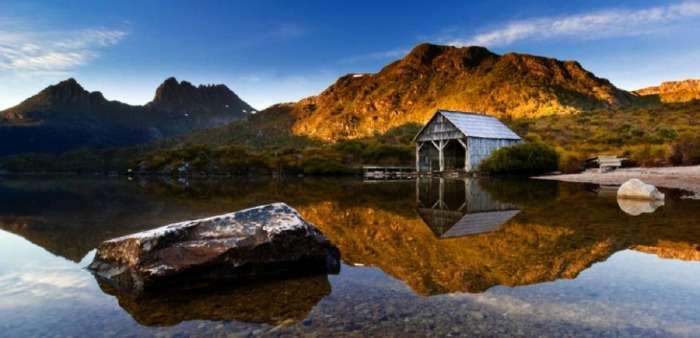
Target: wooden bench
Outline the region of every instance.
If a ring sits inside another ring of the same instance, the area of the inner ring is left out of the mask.
[[[602,173],[611,171],[621,167],[622,163],[625,158],[618,157],[616,156],[603,155],[587,160],[594,163],[598,166],[600,172]]]

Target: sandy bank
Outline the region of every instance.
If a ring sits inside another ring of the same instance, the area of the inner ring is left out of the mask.
[[[647,183],[655,185],[659,187],[681,189],[694,192],[696,196],[700,196],[700,166],[689,166],[685,167],[644,168],[630,168],[620,169],[606,173],[600,173],[593,171],[588,171],[577,174],[551,175],[534,177],[535,179],[556,180],[570,182],[592,183],[610,185],[619,185],[632,178],[637,178],[642,180]]]

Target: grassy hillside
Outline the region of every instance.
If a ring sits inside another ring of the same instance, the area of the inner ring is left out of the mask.
[[[520,134],[534,140],[541,140],[557,148],[561,158],[561,169],[575,172],[586,157],[601,154],[611,154],[625,156],[642,166],[656,166],[690,164],[700,164],[700,101],[693,101],[685,104],[668,104],[637,108],[603,110],[576,114],[568,116],[550,116],[534,119],[520,119],[507,122]]]
[[[163,174],[233,174],[242,175],[265,174],[330,174],[355,172],[362,164],[413,165],[414,152],[412,138],[421,126],[411,122],[374,136],[333,142],[293,135],[288,129],[279,128],[285,122],[262,116],[257,116],[224,127],[195,133],[188,136],[137,147],[97,151],[80,151],[57,155],[29,155],[7,157],[0,160],[0,170],[23,171],[44,171],[99,172],[132,170]],[[561,171],[579,171],[585,159],[598,154],[613,154],[627,157],[641,166],[656,166],[690,164],[700,164],[700,113],[700,101],[681,104],[650,105],[646,108],[604,109],[583,113],[503,120],[517,132],[530,141],[540,141],[554,147],[559,154]]]
[[[266,134],[258,133],[246,123],[234,123],[223,128],[206,132],[196,133],[188,137],[173,139],[136,147],[101,150],[84,150],[58,154],[41,154],[19,155],[0,158],[0,171],[41,173],[42,172],[100,173],[133,171],[148,174],[185,175],[262,175],[285,174],[289,175],[304,174],[346,174],[357,173],[362,164],[409,165],[413,163],[414,150],[411,140],[420,128],[419,124],[408,124],[371,137],[330,143],[281,132]]]

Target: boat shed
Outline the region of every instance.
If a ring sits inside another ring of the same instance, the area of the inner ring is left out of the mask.
[[[438,110],[414,138],[416,145],[416,170],[420,172],[475,171],[481,162],[497,149],[521,143],[522,139],[497,118],[480,113]]]

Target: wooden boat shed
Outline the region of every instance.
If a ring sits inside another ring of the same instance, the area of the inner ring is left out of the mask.
[[[498,119],[494,117],[477,113],[442,110],[438,110],[428,122],[413,139],[416,144],[416,168],[417,172],[475,171],[481,162],[497,149],[521,143],[522,139]]]

